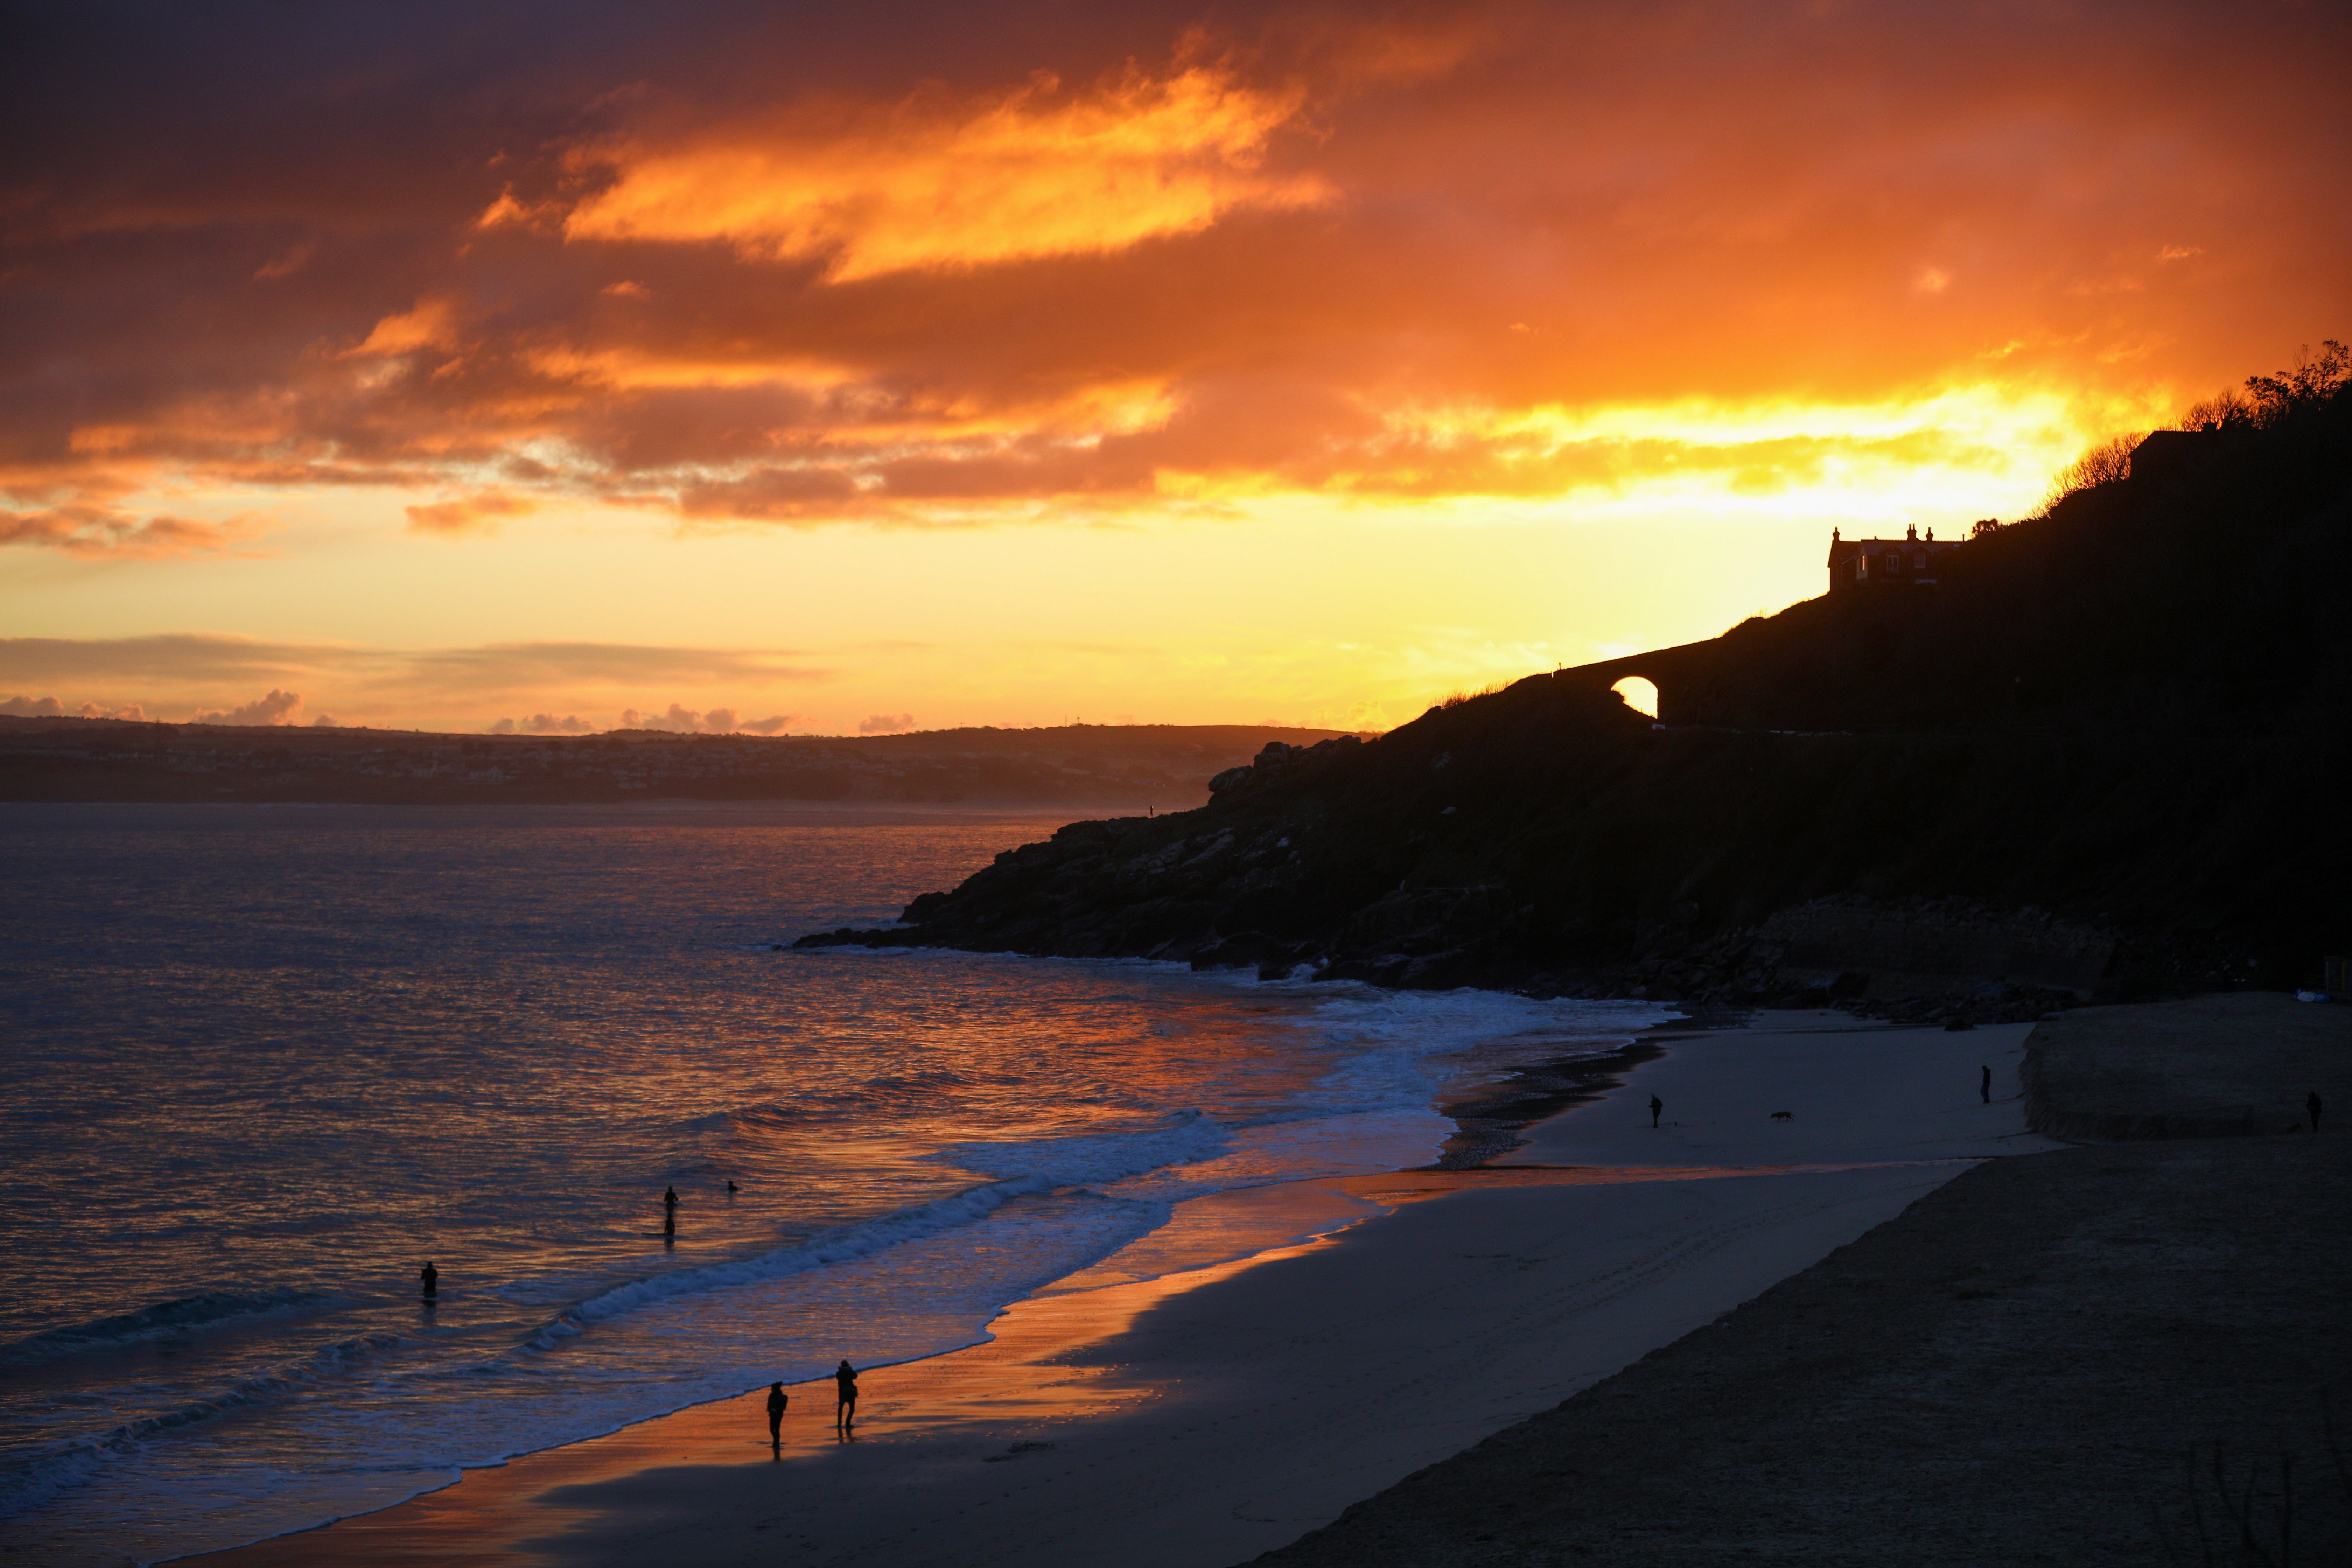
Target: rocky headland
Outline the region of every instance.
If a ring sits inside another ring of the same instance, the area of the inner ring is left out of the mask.
[[[1915,1022],[2034,1018],[2060,1000],[2136,998],[2238,985],[2317,984],[2323,954],[2352,950],[2342,800],[2352,797],[2352,626],[2339,587],[2352,574],[2352,397],[2332,372],[2166,437],[2162,459],[2082,484],[2035,519],[1987,530],[1946,557],[1934,587],[1898,583],[1823,595],[1660,659],[1662,725],[1630,708],[1605,685],[1628,661],[1542,674],[1443,705],[1380,739],[1273,744],[1210,781],[1210,803],[1182,814],[1076,823],[908,906],[896,927],[814,934],[801,944],[903,944],[1067,956],[1128,955],[1412,987],[1486,986],[1737,1005],[1843,998]]]

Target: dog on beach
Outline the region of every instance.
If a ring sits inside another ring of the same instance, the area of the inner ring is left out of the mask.
[[[1787,1110],[1780,1110],[1771,1113],[1770,1119],[1776,1121],[1793,1121],[1793,1113]]]

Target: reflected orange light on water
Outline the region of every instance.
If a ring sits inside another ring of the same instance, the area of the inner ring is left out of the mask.
[[[1123,1353],[1120,1341],[1164,1303],[1233,1278],[1331,1247],[1358,1217],[1480,1189],[1735,1179],[1787,1171],[1853,1167],[1499,1167],[1459,1172],[1410,1171],[1223,1193],[1179,1207],[1170,1226],[1097,1265],[1006,1310],[989,1324],[987,1342],[924,1361],[862,1370],[856,1441],[950,1437],[1030,1441],[1150,1402],[1181,1401],[1183,1388],[1155,1377]],[[832,1425],[835,1394],[830,1377],[792,1386],[781,1449],[772,1456],[766,1440],[764,1388],[467,1475],[455,1486],[312,1531],[182,1560],[203,1568],[298,1568],[329,1556],[348,1568],[389,1568],[426,1559],[487,1568],[521,1568],[545,1560],[540,1548],[566,1530],[604,1523],[610,1500],[586,1501],[601,1483],[676,1490],[686,1485],[677,1470],[667,1489],[660,1479],[668,1466],[757,1467],[820,1456],[845,1441]],[[1121,1260],[1136,1253],[1171,1260],[1194,1248],[1213,1254],[1254,1231],[1263,1238],[1309,1228],[1325,1234],[1214,1263],[1133,1279]]]

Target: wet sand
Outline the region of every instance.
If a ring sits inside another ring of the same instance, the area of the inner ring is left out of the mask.
[[[1763,1029],[1676,1039],[1617,1090],[1549,1124],[1503,1168],[1310,1183],[1182,1205],[1175,1223],[1091,1271],[1007,1310],[983,1346],[868,1373],[854,1442],[835,1435],[830,1384],[795,1388],[782,1457],[770,1457],[758,1393],[467,1475],[460,1484],[380,1513],[193,1562],[226,1568],[298,1563],[731,1563],[787,1551],[796,1561],[864,1564],[1125,1564],[1216,1568],[1295,1540],[1402,1479],[1551,1407],[1842,1247],[1989,1155],[2049,1145],[2024,1132],[2015,1068],[2024,1030],[1852,1031],[1839,1019],[1776,1017]],[[1157,1272],[1250,1229],[1345,1229],[1235,1262]],[[2002,1094],[1990,1106],[1975,1093],[1979,1060],[1996,1066]],[[1644,1104],[1654,1089],[1670,1105],[1654,1131]]]

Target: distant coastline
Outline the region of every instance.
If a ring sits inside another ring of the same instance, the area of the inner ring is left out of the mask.
[[[568,736],[439,733],[355,728],[243,727],[0,716],[0,801],[337,804],[612,804],[655,799],[1082,805],[1182,811],[1206,801],[1208,778],[1247,761],[1271,740],[1310,744],[1341,731],[1264,726],[1074,725],[1035,729],[972,728],[864,737],[682,734],[644,730]]]

